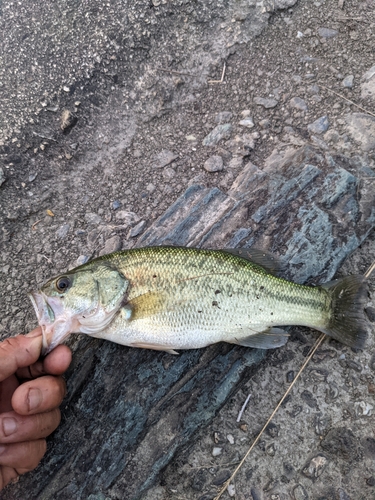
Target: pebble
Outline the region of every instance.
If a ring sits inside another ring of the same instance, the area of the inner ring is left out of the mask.
[[[203,139],[202,144],[205,146],[212,146],[217,144],[222,140],[230,137],[231,133],[233,129],[232,125],[230,123],[226,123],[224,124],[220,124],[218,125]]]
[[[60,125],[61,129],[63,132],[67,132],[69,130],[73,127],[74,127],[77,122],[77,118],[70,110],[66,109],[65,108],[62,112],[60,119]]]
[[[360,143],[362,150],[366,152],[371,150],[375,148],[375,118],[369,115],[362,113],[351,113],[353,114],[346,115],[345,119],[347,124],[348,131],[352,138],[356,141]]]
[[[174,176],[175,178],[176,173],[174,169],[170,167],[168,167],[164,169],[163,174],[163,178],[167,180],[171,180]]]
[[[92,224],[100,224],[102,221],[102,219],[98,214],[94,213],[86,213],[85,215],[85,219],[87,223]]]
[[[204,164],[204,168],[206,171],[211,173],[214,172],[222,171],[224,167],[223,166],[223,160],[221,156],[215,155],[207,159]]]
[[[154,184],[150,183],[146,186],[146,190],[151,194],[156,190],[156,186]]]
[[[114,200],[112,204],[112,209],[115,210],[116,210],[121,207],[122,204],[121,203],[119,200]]]
[[[256,97],[255,96],[254,101],[257,105],[263,106],[266,109],[271,109],[276,107],[278,103],[277,99],[267,98]]]
[[[217,457],[217,456],[221,455],[222,451],[222,448],[220,447],[214,447],[212,451],[212,455],[213,457]]]
[[[324,140],[329,143],[337,143],[340,139],[340,135],[338,131],[334,129],[330,129],[332,130],[327,131],[324,136]]]
[[[254,126],[254,122],[252,118],[251,117],[247,117],[239,122],[239,125],[249,128],[253,128]]]
[[[136,214],[133,212],[122,210],[123,211],[116,212],[116,219],[122,221],[124,225],[129,226],[134,224],[140,221],[140,217]]]
[[[77,258],[76,262],[76,266],[79,266],[84,264],[88,261],[90,257],[86,255],[81,255]]]
[[[294,108],[303,111],[307,111],[308,109],[308,107],[306,103],[302,98],[298,97],[295,97],[290,100],[290,106]]]
[[[328,463],[328,459],[323,455],[321,454],[317,454],[316,456],[312,458],[308,464],[303,468],[302,473],[307,477],[311,479],[315,479],[321,475],[326,467]]]
[[[134,238],[135,237],[139,235],[144,229],[146,225],[146,221],[141,221],[129,231],[128,237]]]
[[[343,87],[351,89],[353,86],[354,79],[354,75],[348,75],[343,79],[342,84]]]
[[[218,113],[217,113],[215,117],[215,122],[219,124],[229,123],[233,116],[233,113],[229,111],[223,111]]]
[[[234,438],[232,434],[228,434],[227,437],[227,441],[228,439],[229,443],[233,445],[234,443]]]
[[[294,500],[308,500],[309,498],[309,497],[305,489],[302,485],[299,484],[295,486],[293,490],[293,494]]]
[[[32,173],[34,174],[30,174],[28,178],[29,183],[30,182],[33,182],[37,176],[37,173]],[[1,186],[1,182],[0,180],[0,184]]]
[[[66,237],[70,229],[70,224],[64,224],[57,230],[56,234],[58,238],[62,239]]]
[[[168,165],[178,158],[178,155],[168,150],[162,150],[161,152],[157,154],[152,165],[156,168],[160,169]]]
[[[101,250],[99,255],[104,255],[121,250],[122,246],[121,238],[117,235],[115,235],[107,240],[103,249]]]
[[[242,167],[243,158],[239,156],[234,156],[230,161],[228,165],[228,167],[232,169],[236,169]]]
[[[328,39],[336,37],[338,35],[338,31],[334,29],[328,28],[319,28],[318,31],[318,33],[321,38]]]
[[[375,66],[372,67],[363,75],[362,80],[365,82],[361,84],[361,97],[364,98],[370,98],[375,99]]]
[[[229,484],[227,488],[228,493],[230,497],[234,497],[236,493],[235,486],[233,484]]]
[[[312,123],[307,126],[309,127],[307,127],[309,131],[315,134],[320,134],[324,133],[328,130],[329,126],[329,122],[328,117],[326,115],[319,118]]]

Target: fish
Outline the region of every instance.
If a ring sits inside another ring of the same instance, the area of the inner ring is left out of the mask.
[[[366,295],[366,279],[361,275],[352,275],[318,286],[300,285],[276,275],[272,260],[264,252],[256,250],[212,250],[187,247],[157,246],[125,250],[102,256],[49,280],[40,289],[29,294],[43,333],[43,353],[47,354],[66,339],[71,333],[81,333],[127,346],[165,351],[176,354],[178,350],[202,348],[218,342],[225,342],[253,348],[266,349],[281,347],[287,342],[289,335],[281,326],[301,325],[317,330],[353,348],[364,348],[367,332],[364,310]]]

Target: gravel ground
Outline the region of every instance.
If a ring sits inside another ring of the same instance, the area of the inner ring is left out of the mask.
[[[95,255],[132,246],[134,241],[192,182],[227,190],[248,160],[260,167],[278,159],[287,148],[296,148],[309,143],[342,159],[349,156],[368,169],[362,183],[375,182],[375,2],[350,0],[249,2],[173,2],[154,0],[128,2],[61,2],[57,4],[2,1],[0,5],[0,92],[0,197],[2,278],[0,335],[4,337],[35,327],[35,317],[25,293],[49,277]],[[328,341],[319,350],[223,498],[243,500],[372,499],[375,495],[374,339],[370,338],[366,350],[360,353]],[[228,402],[211,424],[165,469],[159,483],[148,493],[147,500],[187,499],[211,500],[244,454],[302,364],[317,335],[300,328],[291,343],[269,355],[256,375]],[[364,273],[374,258],[374,231],[345,264],[339,274]],[[369,317],[374,322],[374,278],[370,279]],[[248,395],[252,396],[238,424],[237,415]]]

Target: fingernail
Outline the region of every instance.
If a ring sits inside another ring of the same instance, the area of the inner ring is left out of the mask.
[[[29,411],[33,411],[39,407],[42,401],[42,394],[40,390],[40,389],[35,388],[31,388],[28,392],[27,399],[28,407]]]
[[[39,327],[37,327],[37,328],[33,330],[24,336],[31,338],[36,337],[38,337],[42,335],[42,329]]]
[[[17,422],[14,418],[10,417],[5,417],[2,422],[3,424],[3,432],[4,436],[8,436],[16,432],[17,428]]]

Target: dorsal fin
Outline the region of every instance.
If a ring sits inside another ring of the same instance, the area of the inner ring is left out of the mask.
[[[229,249],[225,248],[224,251],[243,258],[252,262],[262,267],[272,274],[276,275],[282,272],[282,267],[278,258],[273,255],[269,252],[251,247],[252,248],[241,248]]]

